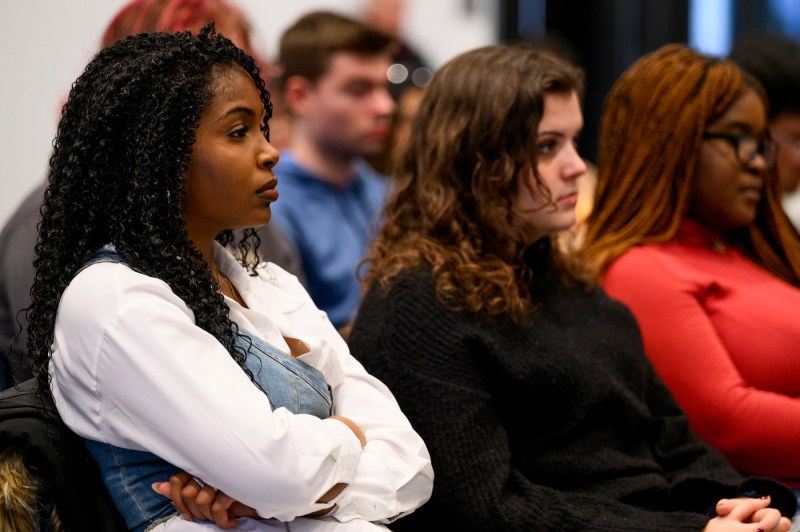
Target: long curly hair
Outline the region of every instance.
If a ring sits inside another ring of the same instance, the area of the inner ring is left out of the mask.
[[[519,179],[533,171],[539,190],[547,191],[536,171],[535,144],[546,93],[582,93],[583,77],[580,70],[553,55],[519,44],[485,47],[462,54],[439,69],[426,89],[412,124],[409,144],[400,160],[396,188],[385,209],[385,222],[365,261],[370,266],[363,280],[366,288],[377,282],[386,289],[401,271],[424,264],[432,265],[436,281],[437,297],[451,307],[477,313],[522,315],[535,307],[531,287],[535,271],[543,261],[553,263],[565,279],[580,279],[579,268],[561,255],[551,238],[543,238],[529,246],[531,229],[514,210]]]
[[[227,307],[206,262],[186,232],[183,216],[185,192],[184,180],[202,110],[213,94],[215,78],[227,69],[240,68],[247,72],[258,90],[266,111],[261,128],[267,138],[270,100],[253,59],[208,25],[196,36],[189,33],[143,33],[121,40],[99,52],[74,84],[62,112],[50,164],[49,183],[46,189],[34,264],[36,271],[28,317],[28,349],[33,358],[35,375],[46,384],[57,310],[63,292],[88,255],[110,242],[132,269],[164,281],[193,311],[197,326],[214,335],[228,350],[235,361],[253,378],[244,366],[246,351],[236,345],[237,327],[229,319]],[[216,238],[224,245],[233,245],[243,265],[252,273],[258,264],[257,253],[248,253],[258,247],[259,241],[251,228],[234,244],[232,232],[226,230]]]
[[[747,90],[755,90],[767,106],[763,90],[755,79],[745,75],[733,62],[701,55],[682,45],[674,44],[664,47],[642,58],[620,77],[608,94],[601,126],[598,159],[598,178],[594,208],[587,221],[587,229],[582,254],[600,273],[627,250],[636,245],[663,242],[673,238],[691,203],[700,149],[706,127],[720,117]],[[748,227],[730,232],[727,238],[755,262],[782,279],[794,285],[800,285],[800,250],[797,231],[792,227],[781,206],[779,184],[774,172],[770,170],[755,222]]]

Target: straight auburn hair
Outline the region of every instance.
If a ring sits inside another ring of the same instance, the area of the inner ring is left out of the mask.
[[[587,220],[587,229],[581,253],[598,274],[633,246],[668,241],[674,237],[683,218],[687,215],[693,193],[699,154],[706,127],[720,117],[748,90],[754,90],[768,106],[763,90],[755,79],[743,73],[733,62],[705,56],[679,44],[670,44],[641,58],[617,80],[607,97],[601,124],[598,158],[598,179],[593,210]],[[800,287],[800,237],[781,207],[779,185],[774,169],[770,169],[754,223],[748,227],[731,231],[727,239],[754,262],[790,284]]]

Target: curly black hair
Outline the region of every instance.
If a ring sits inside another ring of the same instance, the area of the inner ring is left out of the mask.
[[[269,139],[270,98],[254,60],[208,24],[196,36],[189,33],[144,33],[128,37],[98,52],[74,84],[62,112],[50,162],[49,182],[45,195],[34,264],[36,270],[28,316],[28,349],[33,358],[34,374],[44,384],[48,383],[48,364],[51,355],[56,315],[61,295],[89,255],[110,242],[132,269],[165,281],[193,312],[197,326],[217,337],[252,380],[252,375],[245,367],[246,351],[235,345],[239,330],[229,318],[228,309],[206,262],[187,234],[183,217],[185,194],[184,180],[202,110],[213,94],[215,77],[226,69],[240,68],[246,71],[258,89],[265,111],[260,130]],[[237,242],[229,230],[216,237],[223,245],[233,245],[240,262],[252,275],[258,263],[258,236],[249,228]]]

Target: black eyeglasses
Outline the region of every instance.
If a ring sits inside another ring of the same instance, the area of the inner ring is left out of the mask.
[[[743,165],[748,165],[753,161],[758,153],[762,156],[770,167],[774,164],[775,145],[772,140],[765,138],[757,138],[751,135],[747,134],[704,133],[702,138],[709,139],[719,139],[724,140],[730,144],[736,150],[738,161]]]

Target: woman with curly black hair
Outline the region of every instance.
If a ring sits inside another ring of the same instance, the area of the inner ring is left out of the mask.
[[[59,125],[42,213],[28,334],[37,378],[50,388],[65,423],[85,440],[130,530],[160,529],[181,530],[213,529],[218,525],[180,520],[161,484],[173,474],[172,496],[183,517],[213,519],[220,526],[233,526],[241,515],[264,518],[238,520],[246,530],[326,530],[331,527],[368,530],[420,506],[430,495],[432,476],[427,450],[383,384],[363,371],[324,314],[315,307],[297,279],[275,265],[259,263],[254,228],[270,221],[270,204],[278,198],[273,170],[279,154],[268,142],[269,96],[252,59],[208,25],[198,35],[153,33],[129,37],[100,52],[74,84]],[[233,229],[244,229],[242,241],[231,243]],[[224,249],[227,244],[236,249],[236,258]]]

